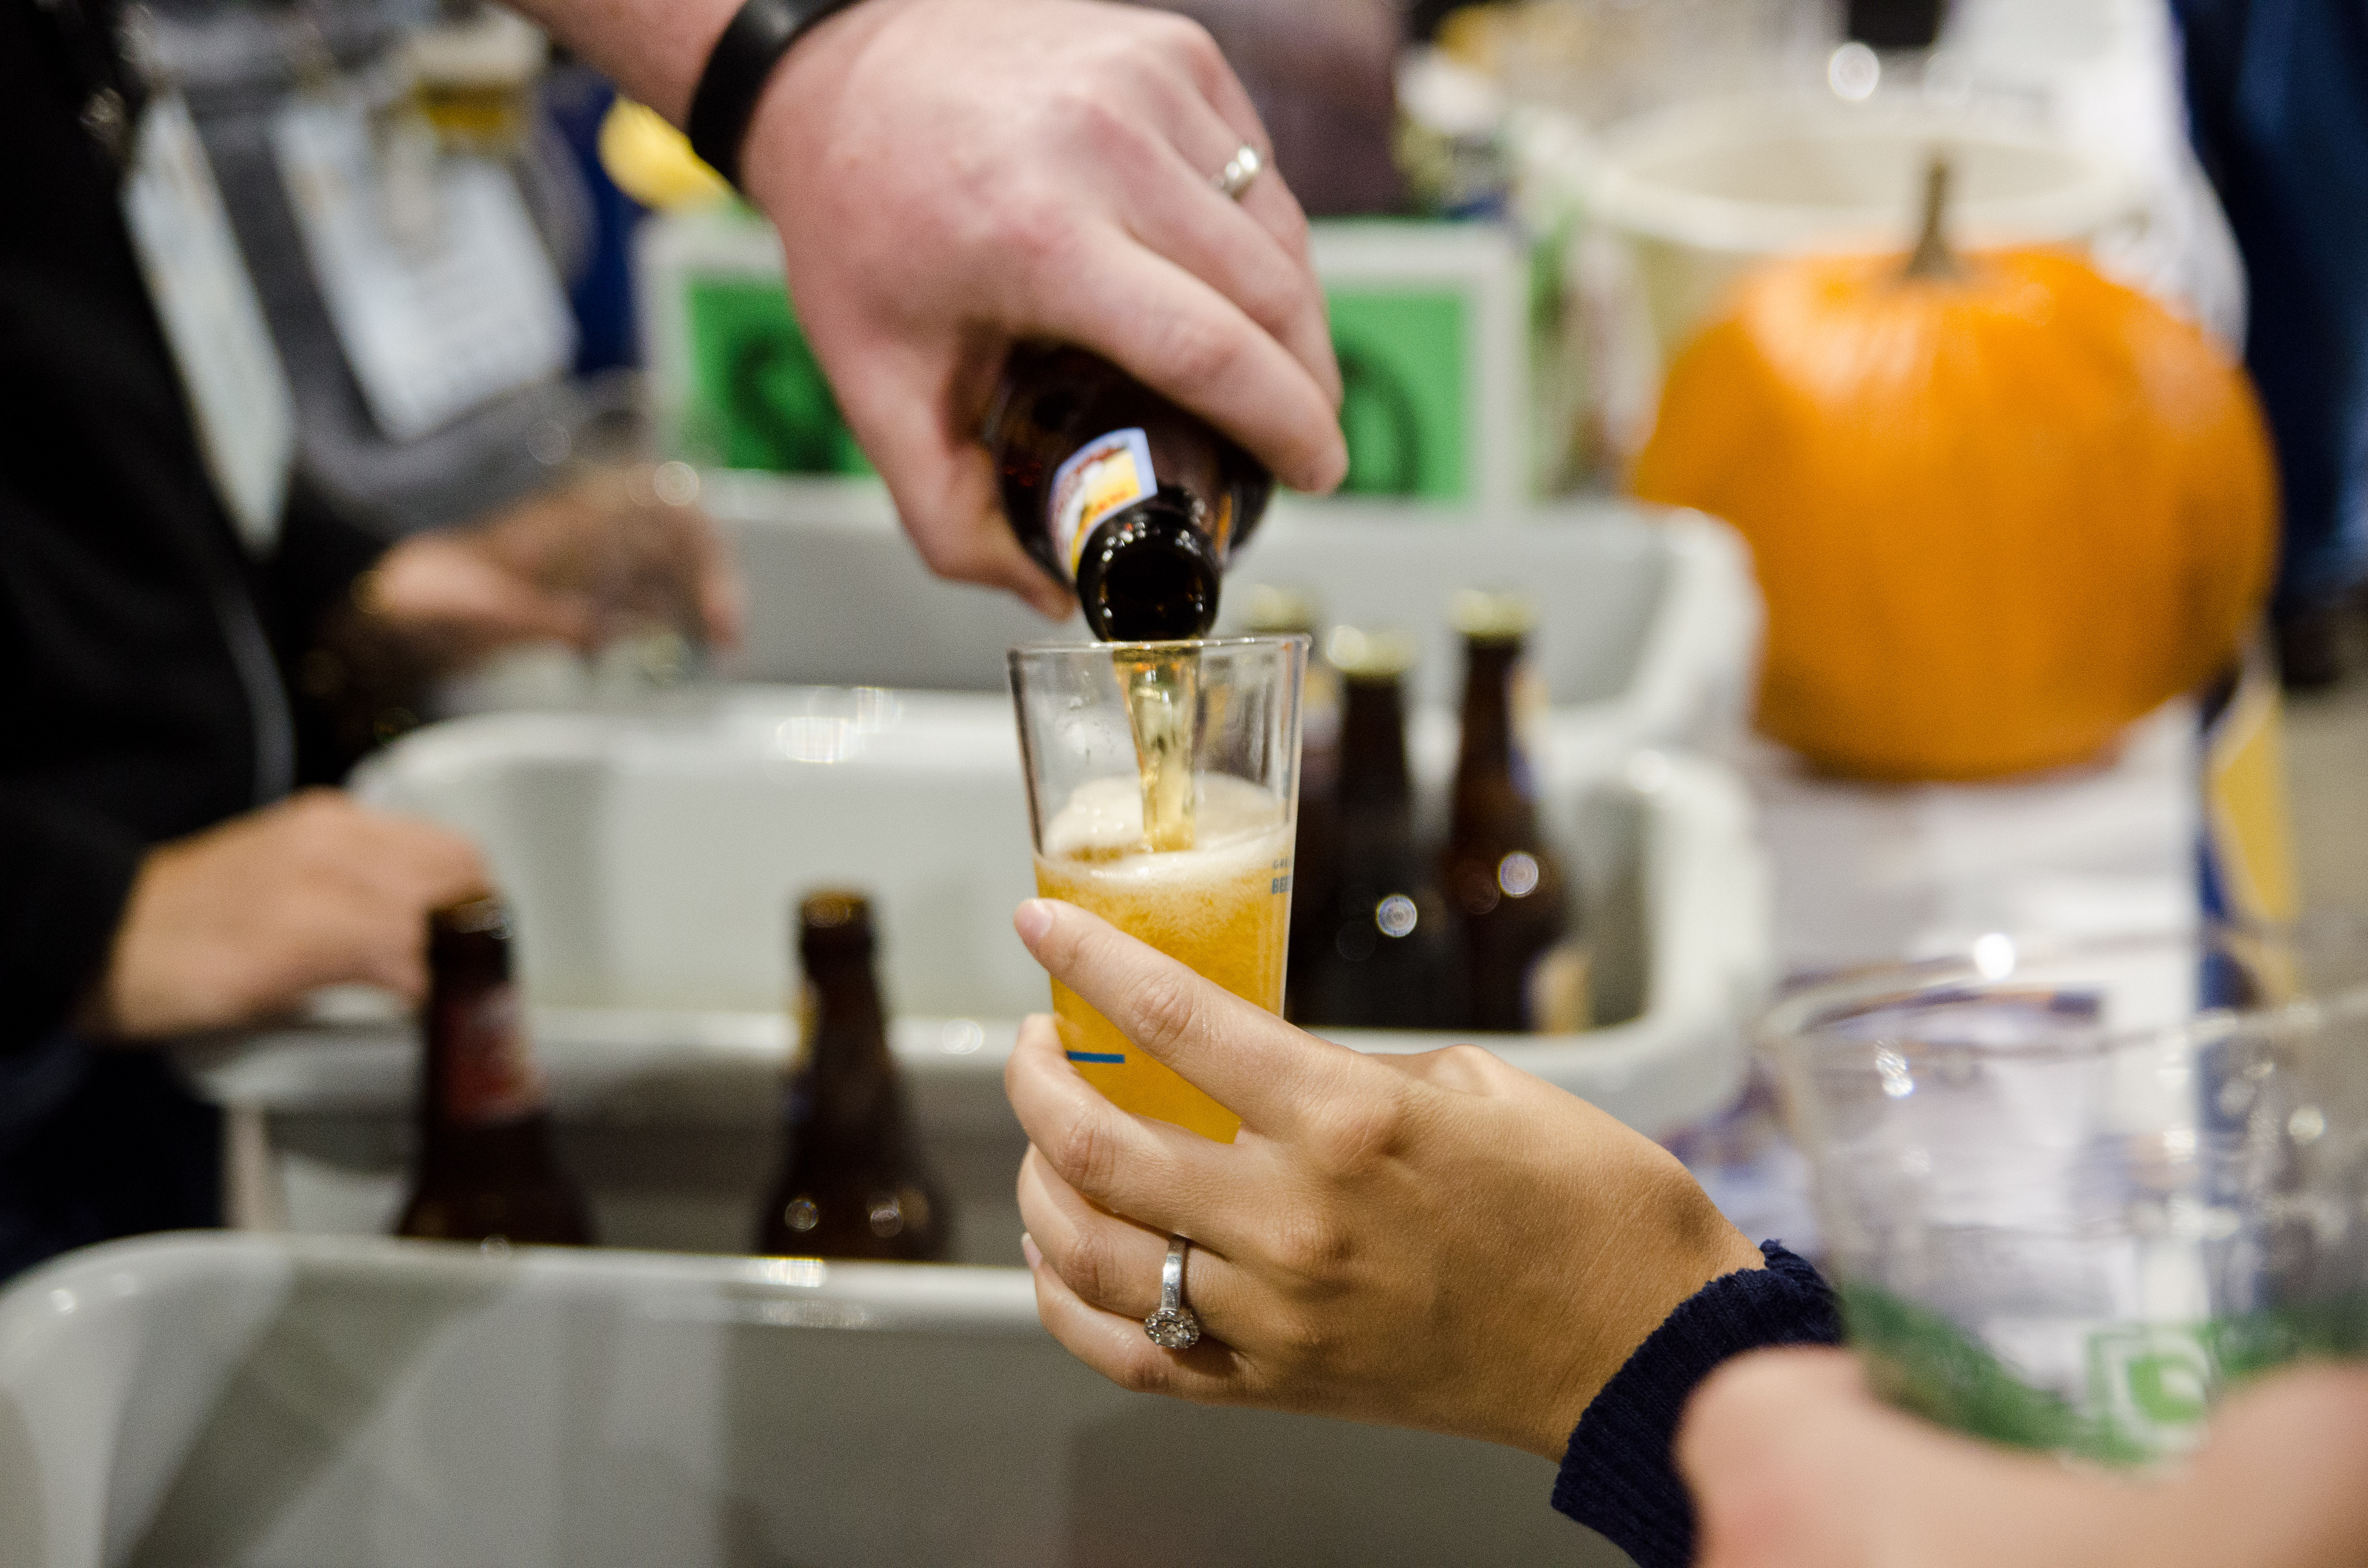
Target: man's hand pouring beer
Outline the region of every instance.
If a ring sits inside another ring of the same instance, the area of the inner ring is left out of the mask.
[[[1014,924],[1036,959],[1137,1044],[1242,1116],[1242,1131],[1230,1145],[1117,1109],[1070,1067],[1049,1017],[1029,1019],[1006,1074],[1008,1095],[1031,1143],[1018,1181],[1042,1318],[1061,1344],[1115,1382],[1204,1403],[1249,1404],[1426,1428],[1507,1444],[1557,1460],[1590,1399],[1668,1312],[1714,1277],[1761,1266],[1759,1250],[1725,1220],[1673,1156],[1602,1112],[1473,1046],[1407,1056],[1369,1056],[1313,1038],[1067,903],[1031,899]],[[1181,1355],[1158,1348],[1145,1335],[1171,1234],[1190,1238],[1186,1287],[1205,1337]]]
[[[1272,148],[1247,94],[1205,29],[1156,9],[1082,0],[863,0],[813,27],[770,76],[742,150],[746,192],[779,224],[797,312],[859,442],[882,472],[921,554],[940,575],[1010,588],[1050,615],[1067,612],[1069,595],[1027,558],[1002,520],[992,464],[977,436],[1008,348],[1022,337],[1053,339],[1093,350],[1235,437],[1291,486],[1322,492],[1339,483],[1348,462],[1336,415],[1340,386],[1301,209],[1277,170],[1267,166],[1234,200],[1214,181],[1246,145],[1270,165]],[[529,0],[525,6],[643,102],[682,125],[705,58],[738,0]]]

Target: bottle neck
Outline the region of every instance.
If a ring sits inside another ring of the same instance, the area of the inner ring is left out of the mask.
[[[1198,497],[1178,486],[1167,486],[1096,524],[1078,559],[1076,585],[1084,617],[1096,636],[1104,641],[1172,641],[1203,636],[1215,623],[1224,567],[1223,558],[1205,526],[1206,507]]]
[[[432,981],[425,1016],[426,1044],[421,1098],[421,1126],[428,1142],[494,1133],[536,1119],[547,1109],[546,1086],[530,1044],[523,1005],[511,975],[506,941],[472,938],[459,942],[437,941],[431,948]]]
[[[812,989],[812,1039],[806,1042],[805,1061],[808,1068],[837,1068],[888,1061],[885,1015],[868,955],[816,955],[809,949],[805,962],[808,983]]]
[[[1518,811],[1526,819],[1531,810],[1527,782],[1516,747],[1511,687],[1521,652],[1520,642],[1466,640],[1467,677],[1462,712],[1460,746],[1452,810],[1454,833],[1459,836],[1509,811]]]
[[[808,1153],[865,1153],[894,1146],[901,1137],[902,1098],[887,1037],[885,1014],[871,968],[868,942],[852,950],[825,949],[809,942],[803,954],[810,994],[804,1042],[791,1099]]]
[[[1337,797],[1344,812],[1404,812],[1411,809],[1411,786],[1406,756],[1403,702],[1400,683],[1392,677],[1364,678],[1350,676],[1343,681],[1345,693],[1341,724],[1339,780]]]

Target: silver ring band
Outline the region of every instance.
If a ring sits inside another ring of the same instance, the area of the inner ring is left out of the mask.
[[[1188,1239],[1178,1235],[1172,1238],[1162,1268],[1160,1306],[1143,1322],[1147,1335],[1154,1344],[1169,1350],[1187,1351],[1200,1341],[1201,1332],[1196,1316],[1184,1301],[1183,1283],[1185,1256],[1190,1244]]]
[[[1264,160],[1254,146],[1245,142],[1212,182],[1215,188],[1229,198],[1239,199],[1264,169]]]

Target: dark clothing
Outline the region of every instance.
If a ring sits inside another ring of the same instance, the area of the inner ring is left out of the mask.
[[[2368,10],[2354,0],[2172,0],[2182,30],[2192,135],[2241,250],[2250,287],[2246,356],[2275,439],[2283,500],[2283,548],[2276,592],[2277,611],[2284,616],[2323,606],[2368,579]]]
[[[0,1087],[17,1104],[0,1109],[0,1252],[23,1230],[28,1183],[64,1181],[58,1142],[149,1127],[161,1150],[196,1110],[156,1062],[83,1057],[56,1037],[101,968],[140,858],[154,844],[194,832],[283,794],[302,771],[282,672],[324,613],[383,545],[298,483],[274,556],[252,560],[214,494],[165,335],[151,306],[119,207],[120,169],[78,119],[91,72],[70,49],[58,15],[30,0],[0,3],[0,375],[11,411],[0,423],[0,1058],[68,1051],[74,1087],[29,1120],[43,1095],[9,1074]],[[169,1192],[106,1194],[92,1188],[78,1240],[157,1218],[203,1217]]]
[[[1813,1267],[1774,1241],[1761,1245],[1768,1267],[1724,1276],[1682,1303],[1640,1346],[1589,1405],[1574,1433],[1552,1495],[1555,1508],[1604,1535],[1644,1568],[1682,1568],[1693,1559],[1693,1522],[1691,1501],[1676,1469],[1672,1445],[1686,1402],[1702,1381],[1725,1360],[1749,1350],[1782,1345],[1841,1343],[1841,1321],[1833,1293]]]
[[[124,1235],[220,1224],[221,1131],[219,1112],[191,1097],[174,1078],[169,1063],[154,1052],[95,1050],[63,1033],[0,1061],[0,1094],[11,1109],[0,1124],[0,1281],[66,1250]]]

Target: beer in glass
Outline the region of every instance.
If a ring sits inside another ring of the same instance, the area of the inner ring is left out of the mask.
[[[1304,635],[1163,643],[1077,644],[1016,649],[1010,653],[1040,894],[1078,904],[1257,1006],[1280,1013],[1285,975],[1297,796],[1301,687],[1309,644]],[[1083,1075],[1119,1106],[1230,1142],[1239,1124],[1235,1115],[1139,1049],[1076,994],[1054,982],[1054,1015],[1066,1055]]]

